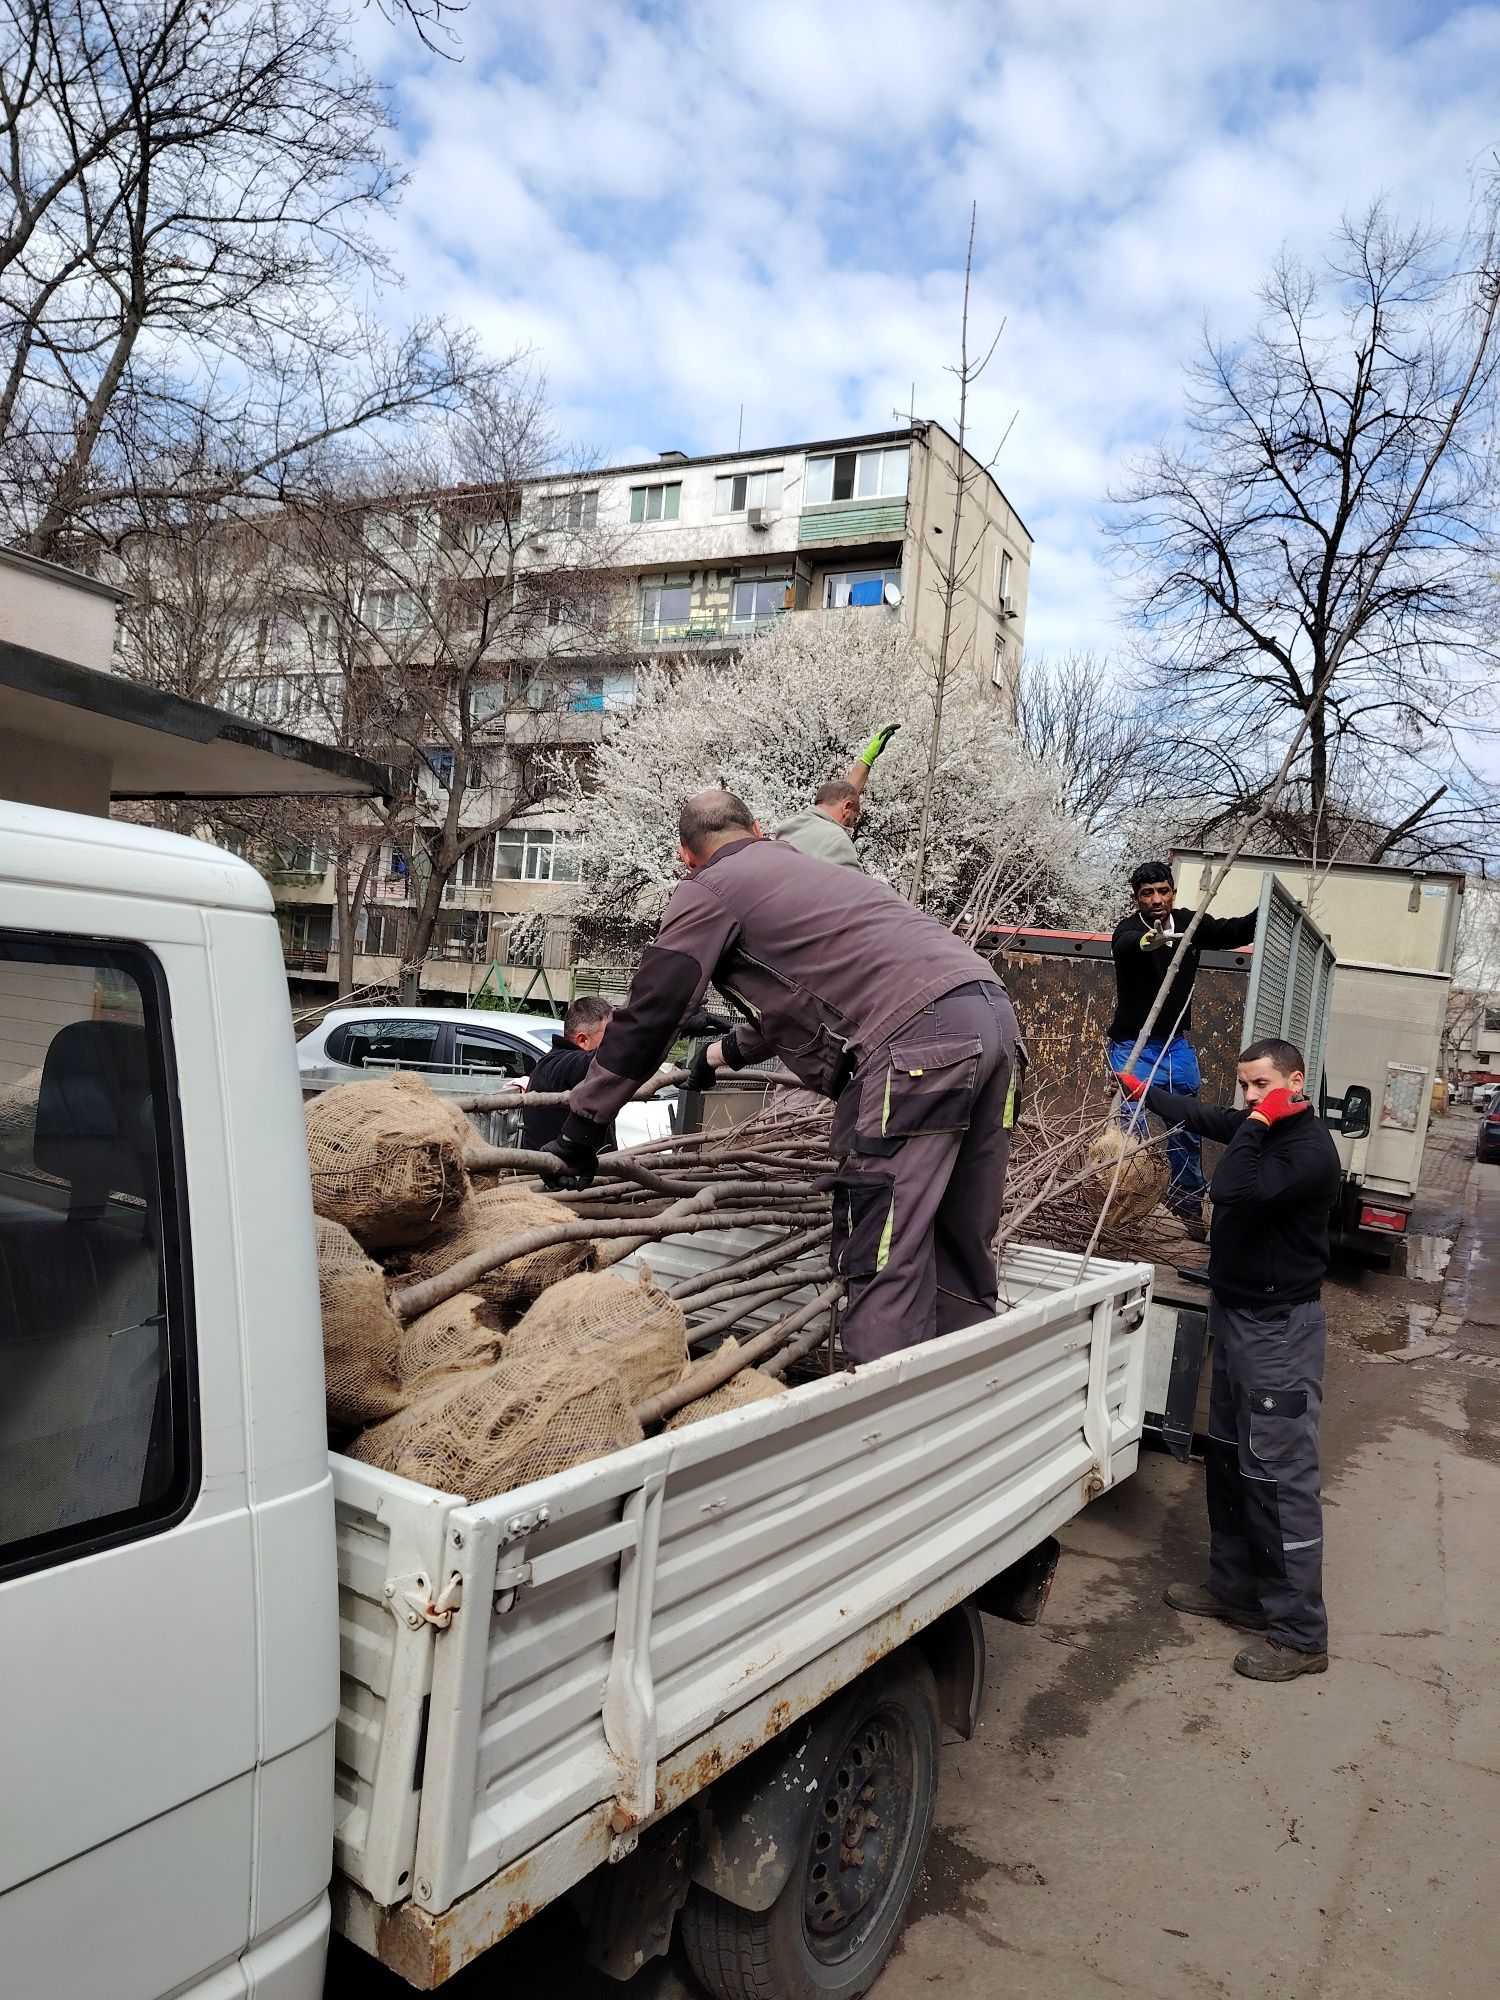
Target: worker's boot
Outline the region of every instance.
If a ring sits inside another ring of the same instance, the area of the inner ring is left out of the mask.
[[[1269,1637],[1263,1637],[1236,1654],[1233,1664],[1235,1671],[1248,1678],[1264,1681],[1288,1681],[1306,1674],[1327,1672],[1330,1659],[1326,1651],[1311,1652],[1292,1647]]]
[[[1233,1603],[1215,1596],[1207,1587],[1189,1582],[1172,1582],[1164,1593],[1164,1601],[1173,1609],[1183,1613],[1216,1618],[1246,1630],[1263,1631],[1268,1623],[1265,1612],[1258,1605]]]

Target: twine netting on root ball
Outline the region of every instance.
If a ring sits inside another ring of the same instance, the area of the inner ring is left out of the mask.
[[[402,1382],[408,1387],[435,1373],[490,1365],[501,1358],[506,1336],[494,1322],[495,1309],[476,1293],[463,1292],[410,1322],[401,1330],[399,1363]]]
[[[639,1282],[603,1273],[582,1272],[551,1286],[533,1303],[506,1339],[506,1359],[530,1359],[548,1354],[589,1356],[602,1359],[620,1376],[631,1404],[642,1402],[679,1379],[688,1364],[684,1313],[679,1305],[644,1278]]]
[[[664,1431],[671,1431],[776,1397],[785,1392],[785,1385],[765,1375],[753,1366],[747,1366],[720,1386],[697,1398],[666,1418],[662,1427]],[[724,1343],[724,1349],[737,1350],[738,1344],[731,1335]]]
[[[325,1365],[325,1392],[329,1424],[342,1431],[388,1418],[401,1408],[404,1398],[400,1372],[402,1329],[387,1305],[383,1274],[342,1226],[321,1216],[314,1218]]]
[[[373,1080],[336,1086],[310,1100],[305,1116],[314,1205],[318,1214],[343,1225],[368,1250],[422,1243],[463,1208],[469,1192],[453,1107],[444,1104],[419,1078],[404,1073]]]
[[[546,1352],[533,1359],[510,1360],[439,1377],[397,1417],[362,1434],[349,1455],[419,1483],[477,1502],[640,1442],[643,1434],[619,1377],[602,1360],[587,1354]]]
[[[477,1191],[445,1230],[411,1259],[402,1282],[415,1284],[436,1276],[472,1254],[533,1229],[573,1221],[572,1211],[543,1194],[511,1183]],[[550,1286],[596,1265],[597,1252],[591,1240],[559,1243],[508,1261],[473,1281],[471,1288],[493,1305],[514,1309],[524,1308]]]

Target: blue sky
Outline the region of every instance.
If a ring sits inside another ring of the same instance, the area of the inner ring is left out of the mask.
[[[408,310],[443,309],[478,326],[497,353],[529,345],[545,368],[563,437],[598,460],[733,448],[742,403],[746,447],[883,427],[909,407],[951,423],[962,258],[970,201],[978,201],[974,327],[1006,330],[970,410],[975,445],[990,452],[1016,417],[997,474],[1036,538],[1027,638],[1032,651],[1118,648],[1114,583],[1102,561],[1098,516],[1130,453],[1171,426],[1181,406],[1182,370],[1205,319],[1227,333],[1248,323],[1254,283],[1282,244],[1315,255],[1342,213],[1386,194],[1400,211],[1461,227],[1474,170],[1500,142],[1500,6],[1418,6],[1321,0],[1223,7],[1134,0],[801,0],[627,6],[606,0],[472,0],[459,25],[461,62],[442,61],[370,10],[359,25],[367,60],[390,85],[411,186],[388,234]]]

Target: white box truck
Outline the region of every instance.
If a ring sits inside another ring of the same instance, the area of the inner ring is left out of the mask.
[[[317,2000],[331,1923],[418,1988],[435,1988],[557,1897],[576,1898],[596,1960],[624,1975],[681,1930],[698,1977],[714,1995],[863,1993],[896,1936],[930,1822],[940,1726],[972,1727],[983,1676],[981,1607],[1041,1596],[1052,1532],[1136,1465],[1150,1268],[1021,1249],[1006,1259],[1001,1313],[989,1322],[475,1505],[328,1454],[309,1181],[285,981],[269,892],[249,867],[205,845],[77,814],[0,803],[0,1798],[0,1968],[13,2000]],[[727,1257],[742,1239],[672,1245],[679,1260]]]

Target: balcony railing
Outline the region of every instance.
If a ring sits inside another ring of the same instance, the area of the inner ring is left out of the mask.
[[[283,945],[283,956],[285,967],[290,972],[325,974],[329,966],[330,947],[303,947]]]
[[[728,644],[747,639],[785,615],[784,611],[778,610],[756,617],[737,619],[725,614],[716,617],[702,616],[671,624],[639,622],[637,629],[637,643],[642,649],[684,650]]]

